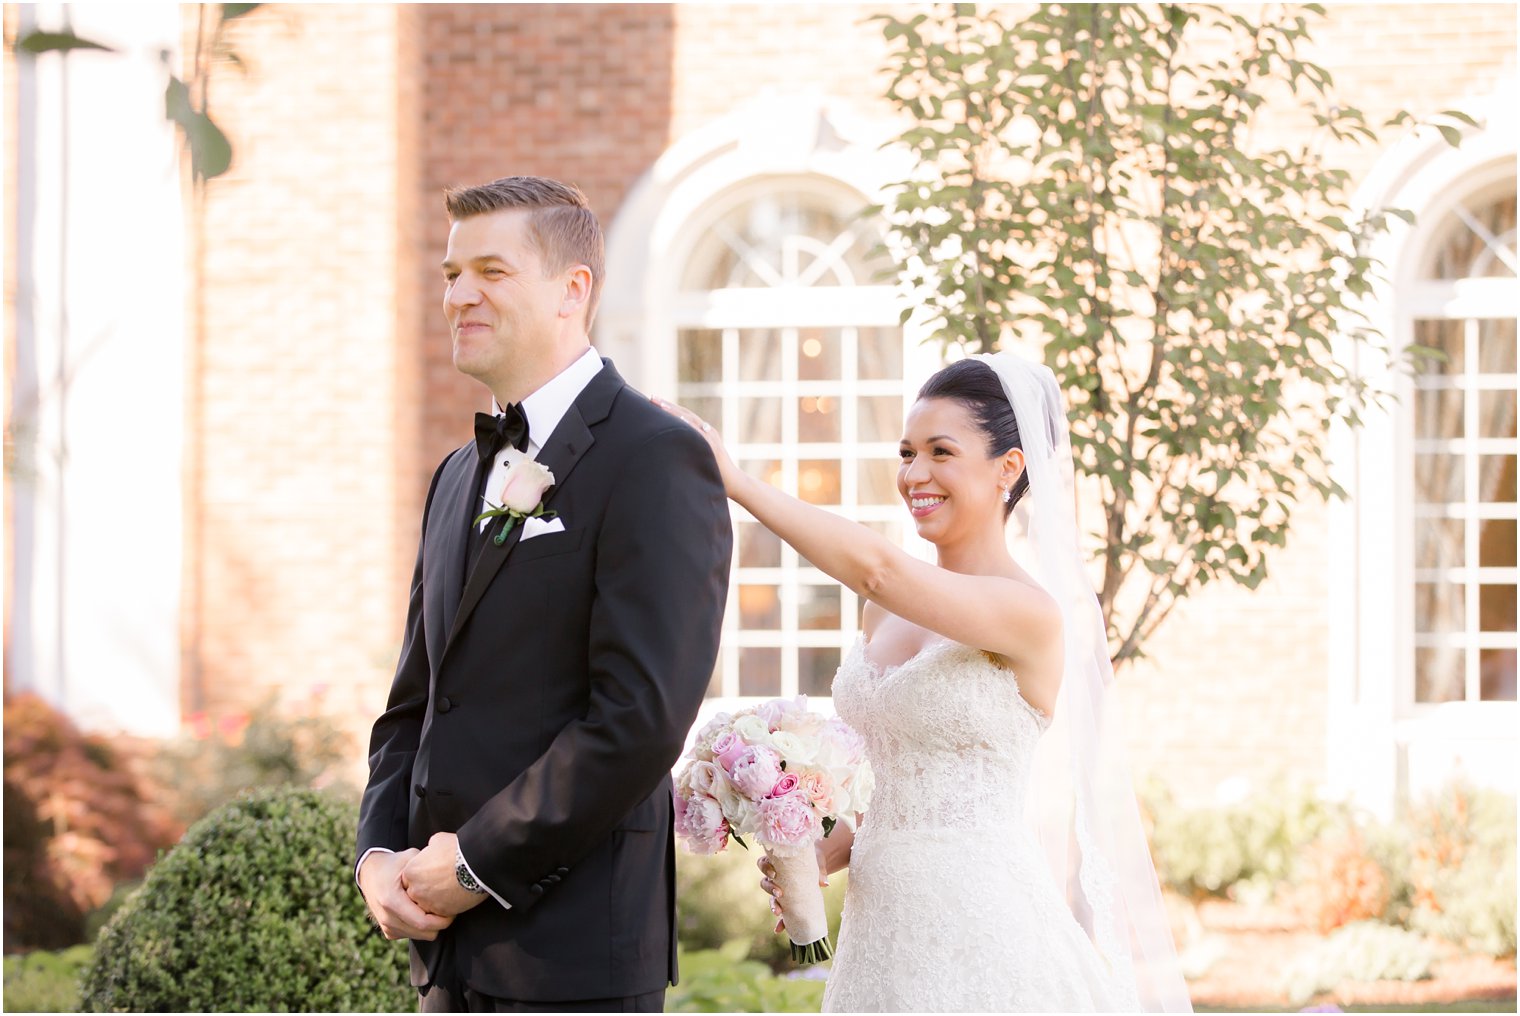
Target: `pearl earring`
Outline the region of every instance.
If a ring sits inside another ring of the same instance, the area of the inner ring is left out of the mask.
[[[1002,499],[1004,503],[1008,503],[1011,499],[1011,487],[1001,487],[1002,495]]]

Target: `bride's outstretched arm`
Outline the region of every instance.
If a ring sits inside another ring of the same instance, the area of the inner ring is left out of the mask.
[[[796,549],[802,557],[864,598],[901,617],[957,641],[996,652],[1019,664],[1032,646],[1049,647],[1052,633],[1058,648],[1061,614],[1055,602],[1038,587],[1009,578],[955,573],[916,558],[870,528],[800,500],[738,468],[715,431],[687,409],[656,398],[655,403],[700,430],[713,448],[728,496],[748,510],[762,524]]]

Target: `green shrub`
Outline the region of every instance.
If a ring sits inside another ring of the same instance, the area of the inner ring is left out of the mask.
[[[370,925],[351,873],[357,809],[350,803],[312,790],[278,789],[239,799],[204,818],[149,872],[143,884],[104,927],[83,986],[82,1003],[93,1011],[415,1011],[417,997],[407,985],[405,945],[387,941]]]
[[[293,715],[278,708],[273,699],[267,699],[249,712],[224,714],[214,719],[202,713],[187,717],[185,734],[165,747],[158,757],[158,776],[164,787],[173,787],[173,807],[180,819],[188,824],[248,791],[282,786],[324,788],[346,791],[335,775],[352,756],[348,735],[341,732],[330,718],[319,714]]]
[[[746,941],[735,941],[715,950],[681,951],[679,959],[681,982],[666,993],[666,1012],[820,1012],[825,984],[823,980],[806,977],[775,975],[765,963],[750,959]]]
[[[1312,947],[1311,951],[1289,967],[1282,985],[1296,1006],[1320,993],[1331,990],[1344,983],[1386,980],[1410,981],[1429,979],[1435,959],[1434,949],[1421,935],[1375,921],[1362,921],[1342,927]]]
[[[677,847],[677,917],[680,946],[690,950],[716,950],[736,941],[745,944],[745,955],[780,972],[793,970],[786,935],[774,933],[776,919],[769,909],[770,898],[759,886],[761,876],[756,864],[759,852],[732,846],[716,855],[696,855]],[[830,885],[823,891],[831,938],[836,945],[847,875],[841,871],[830,877]]]
[[[1409,817],[1408,866],[1409,926],[1493,956],[1513,956],[1516,951],[1516,801],[1507,794],[1455,784],[1412,810]]]
[[[59,952],[35,952],[4,957],[4,991],[6,1012],[78,1012],[80,1004],[80,978],[91,959],[93,948],[82,944]]]
[[[1320,800],[1309,788],[1280,782],[1233,805],[1184,808],[1160,784],[1152,783],[1144,791],[1145,807],[1151,822],[1150,845],[1159,876],[1168,886],[1187,896],[1225,895],[1243,883],[1274,886],[1290,877],[1303,848],[1327,830],[1350,820],[1346,808]]]

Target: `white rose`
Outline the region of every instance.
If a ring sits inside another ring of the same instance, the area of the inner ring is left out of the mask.
[[[533,459],[523,458],[514,463],[508,472],[506,482],[500,496],[502,506],[524,514],[533,512],[540,504],[546,492],[555,482],[552,472]]]
[[[804,766],[812,764],[815,758],[817,742],[788,731],[776,731],[770,735],[772,747],[785,759],[789,766]]]
[[[737,716],[733,724],[732,730],[746,745],[755,746],[771,746],[771,734],[765,721],[755,714]]]

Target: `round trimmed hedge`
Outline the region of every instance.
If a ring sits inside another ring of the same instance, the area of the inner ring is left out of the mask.
[[[204,817],[149,872],[143,884],[101,931],[93,962],[82,984],[82,1003],[88,1011],[359,1011],[415,1012],[416,994],[408,985],[406,946],[385,940],[369,922],[353,878],[352,855],[357,815],[354,805],[319,792],[286,788],[242,797]]]

